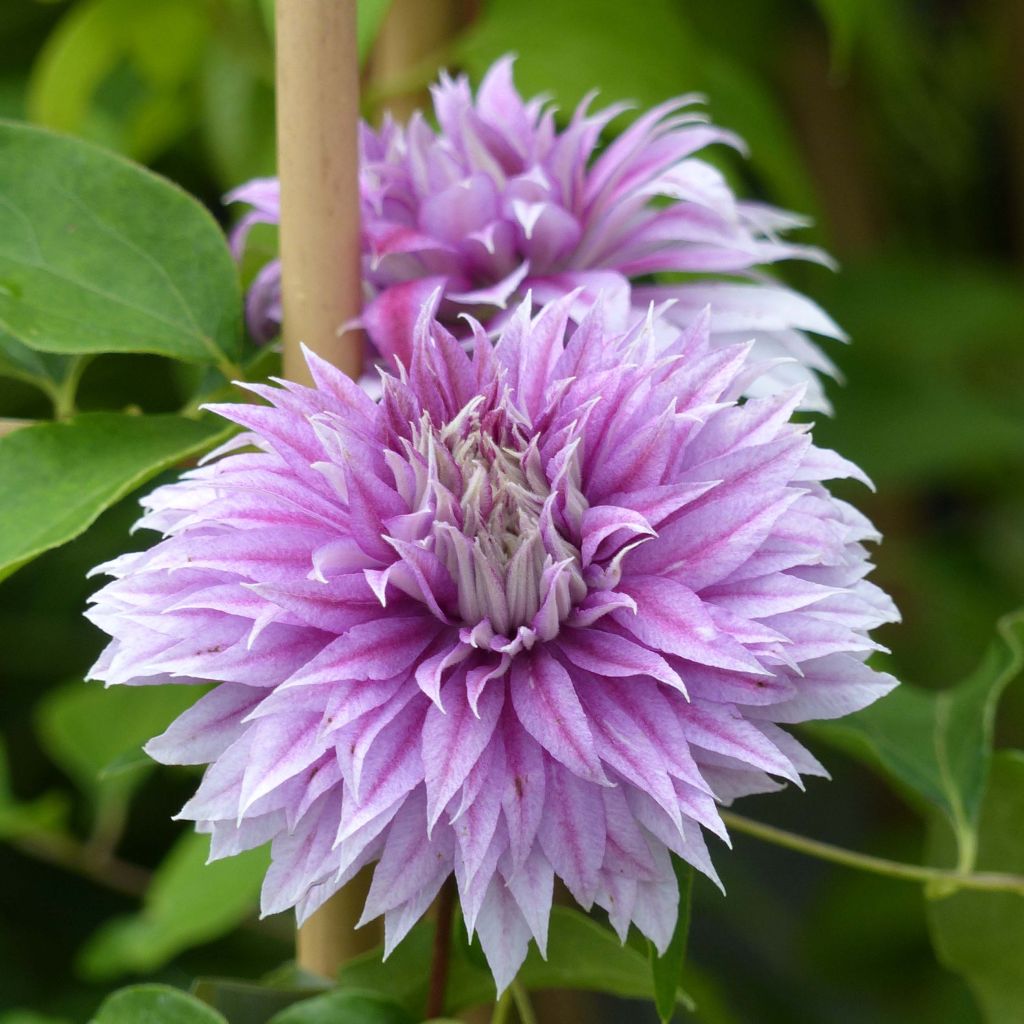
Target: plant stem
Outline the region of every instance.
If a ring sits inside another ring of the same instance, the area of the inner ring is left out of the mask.
[[[450,954],[452,923],[455,900],[454,876],[449,876],[443,884],[438,898],[436,912],[436,923],[428,998],[426,1008],[427,1019],[440,1016],[444,1009]]]
[[[729,828],[779,846],[851,868],[907,881],[941,886],[945,890],[969,889],[978,891],[1009,892],[1024,896],[1024,875],[987,872],[965,873],[953,870],[911,864],[859,853],[831,844],[812,839],[746,818],[731,812],[721,811],[721,818]]]
[[[146,893],[152,877],[148,870],[109,854],[102,857],[92,855],[87,846],[68,836],[53,834],[13,837],[6,841],[26,855],[75,873],[124,895],[140,898]]]
[[[512,990],[510,986],[502,995],[496,1004],[491,1020],[491,1024],[508,1024],[509,1017],[513,1004]]]
[[[517,1010],[521,1024],[537,1024],[537,1018],[529,996],[523,985],[517,980],[513,980],[509,987],[509,992]]]
[[[92,354],[72,357],[67,375],[61,383],[48,389],[50,397],[54,406],[54,415],[56,419],[61,420],[70,418],[76,413],[76,403],[77,391],[83,372],[92,360]]]

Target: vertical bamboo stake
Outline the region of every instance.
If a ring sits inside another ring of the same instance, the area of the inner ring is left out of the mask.
[[[399,121],[406,121],[414,110],[421,108],[428,99],[426,87],[419,84],[413,87],[407,85],[411,75],[419,83],[433,77],[443,57],[445,46],[465,22],[466,0],[393,0],[373,47],[371,62],[371,86],[383,91],[386,96],[383,106]]]
[[[361,297],[359,246],[358,146],[358,62],[356,40],[356,0],[276,0],[277,150],[281,195],[280,240],[282,272],[284,376],[308,383],[308,373],[298,345],[302,343],[352,376],[361,373],[362,338],[355,330],[342,334],[342,326],[360,313]],[[331,977],[343,962],[373,943],[374,935],[353,931],[366,890],[357,879],[325,904],[298,932],[297,959],[302,968]]]
[[[343,324],[359,314],[361,303],[359,255],[358,145],[359,93],[356,36],[356,0],[278,0],[276,17],[277,155],[281,191],[280,248],[283,268],[284,376],[297,380],[308,380],[298,343],[302,342],[353,377],[361,371],[362,345],[357,332],[340,333]]]

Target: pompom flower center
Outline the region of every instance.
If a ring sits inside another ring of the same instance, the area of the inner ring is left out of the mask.
[[[406,445],[416,487],[408,493],[411,514],[427,526],[416,546],[433,554],[446,569],[455,585],[455,604],[469,644],[510,654],[556,636],[560,624],[587,592],[578,546],[555,525],[555,505],[558,495],[548,479],[537,444],[508,407],[486,408],[482,395],[466,405],[455,418],[438,428],[425,412]],[[391,541],[400,555],[409,551],[398,537]]]

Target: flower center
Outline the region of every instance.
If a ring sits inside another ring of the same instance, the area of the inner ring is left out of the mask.
[[[557,634],[559,624],[586,593],[578,548],[558,527],[558,493],[549,482],[537,444],[507,408],[482,409],[482,397],[470,402],[452,421],[437,429],[426,416],[419,424],[410,446],[420,457],[415,508],[434,513],[428,532],[420,544],[434,553],[453,580],[458,614],[473,645],[510,653]]]

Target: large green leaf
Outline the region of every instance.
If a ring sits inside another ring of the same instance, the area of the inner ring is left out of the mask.
[[[0,506],[0,580],[38,555],[81,534],[107,508],[164,469],[209,448],[228,432],[224,424],[211,419],[198,421],[171,415],[137,416],[114,413],[90,413],[66,422],[33,425],[0,438],[0,479],[3,483],[4,499]]]
[[[620,942],[611,930],[572,908],[554,906],[550,917],[547,960],[532,946],[516,979],[527,989],[572,989],[596,991],[628,998],[653,999],[654,993],[652,974],[646,953]],[[385,963],[381,961],[382,951],[379,947],[345,964],[337,976],[343,989],[378,992],[397,1000],[411,1012],[421,1014],[426,998],[435,924],[425,920],[414,927]],[[444,1012],[451,1013],[494,1000],[496,994],[493,980],[475,946],[471,950],[460,937],[465,929],[454,929]],[[688,997],[679,989],[676,996],[678,1001],[688,1006]]]
[[[84,142],[24,125],[0,121],[0,326],[35,350],[66,353],[147,352],[195,362],[213,362],[226,368],[239,351],[241,302],[237,272],[221,230],[202,205],[173,184],[116,155]]]
[[[280,1012],[272,1018],[270,1024],[415,1024],[415,1018],[397,1002],[378,993],[350,991],[333,991],[298,1003]]]
[[[230,931],[253,912],[256,907],[260,886],[268,864],[268,850],[262,848],[208,864],[209,840],[190,831],[182,835],[158,869],[139,913],[107,921],[90,939],[80,954],[80,967],[92,978],[108,978],[126,972],[144,973],[159,967],[183,950],[212,940]]]
[[[32,120],[46,127],[84,136],[140,160],[150,160],[190,128],[195,116],[194,83],[211,26],[204,0],[149,0],[143,5],[134,0],[88,0],[72,5],[42,49],[34,65],[28,89],[28,111]]]
[[[35,351],[6,332],[0,330],[0,376],[22,380],[41,388],[51,394],[63,383],[74,363],[73,357]]]
[[[927,913],[933,942],[943,964],[966,978],[983,1010],[987,1024],[1019,1024],[1024,1010],[1024,897],[1011,893],[960,892],[929,902]],[[990,781],[981,812],[977,869],[1024,874],[1024,751],[999,751],[993,761]],[[952,842],[947,828],[939,821],[931,829],[931,859],[938,864],[948,864]]]
[[[115,992],[105,1000],[91,1020],[89,1024],[228,1024],[227,1019],[198,1000],[178,990],[164,985],[149,984],[129,987]]]
[[[142,780],[152,763],[146,756],[134,757],[147,740],[160,733],[199,696],[194,686],[120,687],[105,689],[98,683],[88,684],[77,681],[49,692],[37,708],[37,732],[47,752],[75,781],[81,789],[101,804],[124,801]],[[117,729],[110,729],[111,720],[117,723]]]
[[[667,1024],[675,1012],[686,954],[691,912],[691,900],[694,875],[694,869],[679,858],[672,857],[680,893],[679,910],[675,931],[664,955],[660,957],[651,943],[650,947],[651,967],[656,1008],[663,1024]]]
[[[941,691],[928,691],[904,684],[881,701],[838,722],[813,726],[813,732],[866,759],[885,773],[916,802],[938,810],[951,827],[957,843],[957,866],[970,871],[975,859],[977,824],[992,758],[993,726],[997,703],[1004,688],[1024,669],[1024,609],[999,620],[996,637],[977,669],[957,686]]]

